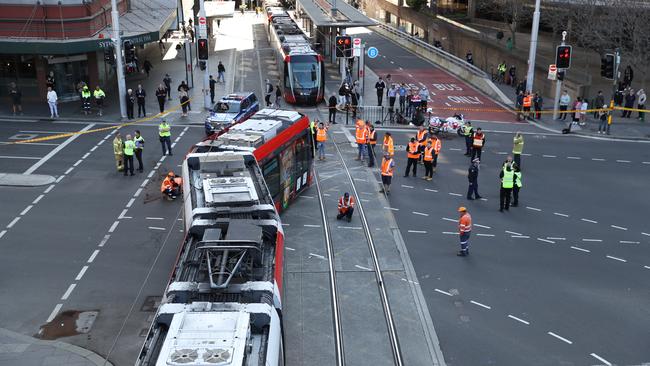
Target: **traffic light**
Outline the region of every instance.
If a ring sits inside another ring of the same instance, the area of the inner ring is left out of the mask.
[[[104,61],[110,64],[113,64],[115,60],[114,59],[114,48],[112,44],[107,47],[104,48]]]
[[[135,54],[135,45],[129,40],[125,40],[123,44],[124,50],[125,63],[130,63],[134,61],[136,57]]]
[[[567,69],[570,67],[571,61],[571,55],[572,47],[570,46],[558,46],[556,52],[556,65],[558,69]]]
[[[601,59],[601,76],[606,79],[609,79],[613,80],[614,78],[615,60],[615,55],[613,54],[605,54]]]
[[[198,39],[198,59],[201,60],[208,60],[208,55],[209,51],[208,46],[208,41],[209,40],[201,38],[203,39]]]
[[[337,36],[335,40],[336,46],[336,58],[351,58],[353,53],[352,40],[351,36]]]

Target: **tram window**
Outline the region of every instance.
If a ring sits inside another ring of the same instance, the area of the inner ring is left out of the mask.
[[[288,69],[288,64],[286,61],[284,64],[284,74],[285,76],[284,81],[285,87],[289,87],[291,85],[290,81],[290,77]]]
[[[280,174],[278,162],[277,158],[274,159],[265,164],[263,168],[263,176],[264,176],[272,197],[276,197],[280,192]]]
[[[313,88],[317,87],[317,83],[318,79],[317,77],[318,73],[317,72],[318,64],[314,62],[297,62],[292,64],[293,83],[299,88]]]
[[[296,141],[295,147],[296,163],[297,161],[296,168],[296,174],[300,174],[305,171],[309,169],[309,164],[311,153],[309,145],[305,143],[305,139],[303,138],[300,140]]]

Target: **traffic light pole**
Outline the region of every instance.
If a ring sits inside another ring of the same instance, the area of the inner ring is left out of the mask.
[[[617,86],[619,78],[620,53],[621,51],[617,48],[615,52],[614,61],[614,70],[613,85],[612,92],[609,105],[610,110],[607,119],[608,127],[607,132],[609,135],[609,127],[613,123],[613,118],[614,98],[617,91]],[[596,108],[600,108],[602,106],[596,106]]]
[[[119,26],[119,13],[116,0],[112,0],[111,3],[112,11],[111,11],[113,34],[113,41],[115,45],[114,47],[116,56],[116,70],[119,96],[118,97],[120,108],[120,114],[122,119],[127,118],[126,107],[126,89],[124,73],[124,65],[122,57],[122,45]]]
[[[555,120],[559,119],[559,103],[561,94],[562,82],[559,77],[556,76],[557,79],[556,84],[553,118]],[[562,41],[561,46],[565,46],[566,44],[565,42],[567,34],[567,31],[562,31]],[[566,69],[557,69],[557,76],[561,72],[563,72],[566,78]]]
[[[526,91],[530,94],[532,94],[534,81],[535,66],[536,52],[537,46],[539,25],[540,19],[540,0],[536,0],[535,8],[533,18],[533,22],[531,36],[529,55],[527,76],[526,83]]]
[[[207,110],[212,108],[209,91],[209,65],[207,57],[205,60],[199,60],[199,62],[204,62],[205,66],[203,70],[203,86],[202,90],[204,102],[204,108]],[[198,28],[199,38],[208,40],[208,55],[209,53],[209,38],[207,32],[207,21],[205,9],[204,0],[200,0],[199,3],[200,6],[199,11],[199,24]]]

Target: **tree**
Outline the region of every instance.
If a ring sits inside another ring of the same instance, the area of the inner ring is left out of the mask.
[[[406,4],[411,8],[416,11],[418,11],[427,4],[427,0],[406,0]]]
[[[484,0],[477,4],[477,13],[499,21],[503,21],[509,31],[513,46],[516,46],[516,32],[520,25],[529,21],[532,17],[532,10],[527,1],[523,0]]]

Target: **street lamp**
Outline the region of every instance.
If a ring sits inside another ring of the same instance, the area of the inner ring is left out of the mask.
[[[539,25],[540,19],[540,6],[541,0],[536,0],[535,8],[533,16],[533,22],[531,34],[530,48],[529,52],[528,67],[526,82],[526,91],[530,94],[532,93],[534,81],[535,63],[536,52],[537,46]]]

